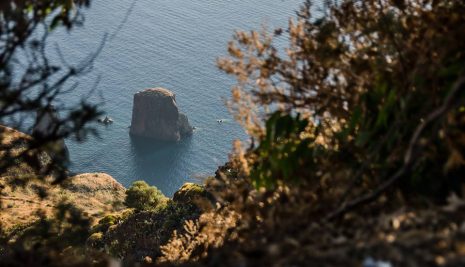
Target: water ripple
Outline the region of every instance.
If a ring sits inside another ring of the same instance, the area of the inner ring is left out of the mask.
[[[170,195],[186,181],[194,181],[201,175],[212,175],[219,164],[226,162],[233,139],[246,139],[244,132],[231,118],[222,100],[230,95],[230,87],[234,81],[217,70],[215,63],[217,57],[226,54],[226,46],[235,29],[247,30],[260,28],[263,23],[271,27],[284,27],[301,1],[293,0],[189,0],[138,0],[124,25],[105,47],[95,64],[94,72],[80,82],[79,90],[70,95],[66,100],[72,102],[77,100],[91,87],[97,76],[102,75],[99,87],[105,99],[104,110],[115,119],[115,124],[101,130],[101,139],[94,138],[83,144],[67,141],[73,163],[73,171],[80,172],[105,171],[127,186],[134,180],[143,179],[160,188],[165,194]],[[178,144],[166,145],[138,145],[129,137],[127,127],[130,123],[133,94],[142,89],[155,86],[163,86],[176,92],[179,108],[188,115],[190,121],[199,129],[193,137]],[[77,62],[97,48],[105,33],[114,33],[118,28],[132,2],[123,0],[93,0],[93,5],[86,15],[86,25],[70,34],[58,31],[52,35],[53,43],[57,43],[70,62]],[[220,125],[215,121],[219,118],[225,118],[229,121]],[[51,47],[49,53],[54,58],[55,49]]]

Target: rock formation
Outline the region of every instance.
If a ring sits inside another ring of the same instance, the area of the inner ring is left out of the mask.
[[[134,99],[132,119],[130,130],[130,135],[149,138],[166,141],[179,141],[182,137],[187,136],[192,134],[192,128],[189,123],[186,115],[179,112],[176,102],[175,94],[168,90],[163,88],[156,88],[152,89],[147,89],[137,93],[134,95]]]

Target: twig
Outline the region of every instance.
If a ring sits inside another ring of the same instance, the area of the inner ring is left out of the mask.
[[[416,146],[421,135],[427,126],[428,126],[450,109],[453,104],[456,97],[459,92],[465,90],[465,76],[458,79],[450,92],[446,98],[442,106],[432,112],[428,116],[416,129],[411,138],[408,148],[404,157],[404,164],[396,173],[372,192],[344,204],[337,209],[326,216],[324,220],[331,220],[336,218],[348,211],[362,204],[372,201],[377,198],[403,176],[410,168],[413,163],[412,160],[413,153]]]

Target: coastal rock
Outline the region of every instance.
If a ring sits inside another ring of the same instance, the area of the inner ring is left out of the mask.
[[[165,141],[178,141],[183,137],[192,134],[192,128],[188,121],[187,116],[179,112],[174,93],[164,88],[153,88],[144,90],[135,94],[134,99],[132,119],[130,130],[130,135],[149,138]]]
[[[184,136],[188,136],[193,134],[193,128],[189,123],[188,119],[186,115],[182,113],[179,113],[178,125],[181,137]]]

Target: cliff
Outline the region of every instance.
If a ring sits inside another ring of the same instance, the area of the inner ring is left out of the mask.
[[[45,181],[37,178],[35,173],[28,165],[21,162],[21,158],[17,158],[16,165],[0,173],[0,220],[2,227],[7,229],[12,226],[31,222],[37,219],[37,211],[42,211],[49,215],[58,203],[65,201],[72,202],[75,206],[83,210],[90,216],[98,219],[108,213],[114,212],[123,208],[123,203],[126,189],[112,177],[107,174],[101,173],[92,173],[80,174],[69,178],[59,185],[51,185],[51,177],[45,179]],[[24,148],[23,144],[27,143],[32,137],[28,135],[7,127],[0,126],[0,143],[2,146],[0,150],[0,160],[6,160],[6,157],[20,153]],[[37,193],[39,188],[45,189],[48,193],[48,198],[41,199]]]
[[[96,219],[100,218],[106,214],[122,210],[125,193],[125,188],[112,177],[103,173],[87,173],[68,178],[63,185],[53,185],[39,181],[33,181],[29,183],[24,187],[11,185],[13,177],[0,177],[0,186],[4,187],[1,192],[0,199],[0,220],[5,230],[13,226],[32,222],[38,218],[37,212],[42,211],[47,214],[51,214],[54,208],[59,203],[65,201],[72,203],[76,207],[85,211],[89,216]],[[42,200],[38,195],[35,189],[41,187],[45,187],[48,193],[48,197]]]

